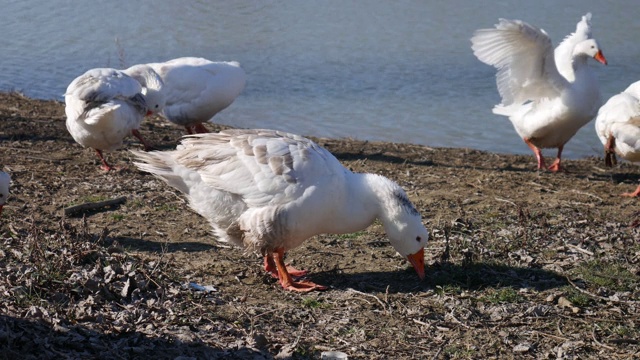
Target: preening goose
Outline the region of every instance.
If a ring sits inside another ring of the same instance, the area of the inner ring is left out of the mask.
[[[632,84],[621,93],[613,96],[600,108],[595,124],[596,132],[604,146],[605,152],[605,162],[607,166],[613,166],[616,162],[615,154],[617,154],[626,160],[633,162],[640,162],[640,81]],[[621,194],[624,196],[631,196],[636,197],[640,196],[640,184],[634,192]]]
[[[171,122],[184,127],[189,134],[195,133],[204,133],[209,132],[203,124],[207,122],[217,114],[232,104],[246,86],[246,75],[238,62],[214,62],[203,58],[191,57],[181,57],[161,63],[150,63],[145,65],[152,68],[162,78],[164,85],[163,89],[166,99],[166,103],[161,114]]]
[[[138,138],[143,144],[146,150],[152,149],[150,145],[143,139],[138,130],[145,115],[161,110],[164,103],[162,91],[162,80],[150,68],[135,75],[144,81],[144,86],[139,81],[119,70],[108,68],[97,68],[89,70],[72,81],[66,90],[65,99],[66,127],[76,142],[83,146],[95,149],[102,162],[101,168],[107,171],[113,168],[103,157],[103,151],[111,151],[121,146],[125,137],[131,134]]]

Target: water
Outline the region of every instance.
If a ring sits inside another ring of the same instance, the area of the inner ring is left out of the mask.
[[[558,2],[554,0],[514,3],[496,1],[492,4],[468,0],[375,2],[332,0],[319,2],[303,1],[188,1],[155,0],[94,2],[66,1],[5,1],[0,14],[0,91],[19,90],[32,97],[61,100],[66,87],[74,77],[93,67],[123,67],[138,63],[162,61],[181,56],[200,56],[219,61],[239,60],[249,77],[247,87],[234,104],[216,116],[216,122],[241,127],[273,128],[308,135],[413,143],[441,147],[465,147],[504,153],[530,153],[507,119],[491,113],[491,109],[499,100],[494,80],[495,71],[477,60],[471,52],[469,38],[475,29],[492,26],[500,17],[521,19],[546,29],[556,44],[575,29],[576,22],[588,11],[592,11],[594,32],[609,62],[609,66],[592,65],[598,74],[603,98],[607,99],[640,78],[637,4],[630,0],[613,2],[589,0]],[[575,158],[602,154],[602,147],[590,122],[566,145],[564,157]]]

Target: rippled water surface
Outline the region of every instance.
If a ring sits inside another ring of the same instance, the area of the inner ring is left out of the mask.
[[[370,1],[179,1],[159,0],[91,2],[87,1],[5,1],[0,16],[0,90],[19,90],[32,97],[61,100],[68,82],[91,67],[123,67],[138,63],[161,61],[182,56],[200,56],[215,60],[238,60],[249,75],[248,86],[234,104],[216,117],[217,122],[242,127],[274,128],[309,135],[418,143],[431,146],[466,147],[505,153],[530,153],[507,119],[492,114],[491,109],[499,100],[494,81],[494,70],[478,61],[471,53],[469,38],[475,29],[492,26],[500,17],[521,19],[546,29],[556,44],[575,29],[576,22],[589,10],[593,13],[593,31],[609,61],[608,67],[593,63],[600,80],[603,98],[608,98],[640,78],[640,53],[638,7],[634,1],[543,1],[508,4],[497,2],[491,5],[471,0],[378,2]],[[565,147],[565,157],[573,158],[601,154],[601,147],[591,122]]]

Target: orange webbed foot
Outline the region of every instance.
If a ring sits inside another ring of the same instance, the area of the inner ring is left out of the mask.
[[[562,167],[559,160],[556,160],[552,165],[548,167],[548,170],[552,172],[565,172],[565,171],[564,167]]]
[[[268,255],[264,255],[264,270],[271,274],[271,276],[275,278],[279,278],[278,271],[274,261],[272,257]],[[294,277],[300,277],[304,276],[308,274],[308,270],[299,270],[290,265],[286,265],[286,269],[289,274]]]
[[[278,248],[273,252],[268,252],[265,256],[264,262],[265,264],[265,269],[272,274],[276,273],[282,287],[286,290],[300,292],[307,292],[315,290],[325,290],[329,288],[312,282],[307,280],[302,280],[294,281],[291,275],[298,276],[306,275],[308,271],[302,270],[298,270],[289,266],[286,266],[284,262],[284,248]],[[275,264],[275,272],[273,268]]]
[[[635,191],[631,193],[625,193],[621,194],[621,196],[630,197],[640,197],[640,184]]]

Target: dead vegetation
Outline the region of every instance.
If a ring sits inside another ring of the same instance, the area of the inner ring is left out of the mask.
[[[573,358],[636,358],[640,353],[638,322],[640,294],[640,212],[637,199],[622,198],[617,194],[634,189],[640,177],[640,170],[625,163],[612,170],[603,168],[602,159],[567,160],[567,174],[536,173],[533,157],[500,155],[465,149],[434,149],[411,145],[323,139],[318,140],[354,171],[376,172],[399,181],[422,212],[432,236],[427,249],[427,279],[422,282],[388,244],[380,224],[355,234],[318,236],[288,255],[295,267],[310,268],[312,280],[331,287],[328,291],[301,295],[282,291],[274,280],[262,272],[260,258],[214,241],[205,222],[187,209],[183,199],[160,182],[131,168],[117,172],[101,173],[94,153],[75,144],[64,128],[63,104],[23,98],[15,94],[0,95],[0,163],[13,174],[12,194],[0,220],[0,358],[258,358],[318,359],[323,350],[341,350],[352,359]],[[182,130],[155,118],[140,130],[157,146],[165,150],[174,146]],[[125,197],[127,202],[65,215],[64,208]],[[125,150],[107,154],[119,166],[131,162]]]

